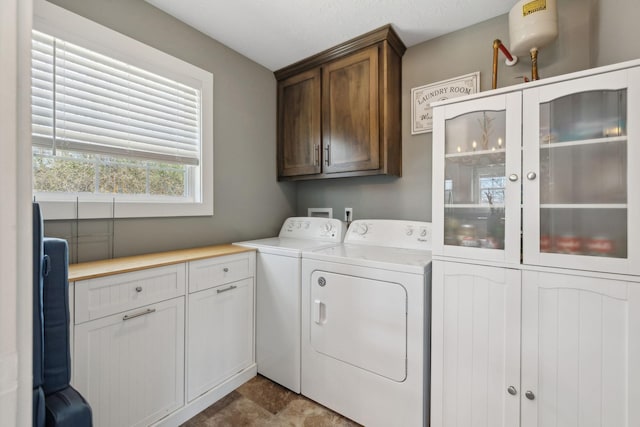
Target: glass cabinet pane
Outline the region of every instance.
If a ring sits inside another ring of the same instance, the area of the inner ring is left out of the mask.
[[[506,178],[505,173],[505,124],[505,110],[500,111],[482,111],[469,113],[447,120],[445,124],[445,146],[444,235],[445,245],[499,249],[504,248],[504,210]]]
[[[627,139],[626,135],[627,105],[627,90],[603,90],[578,93],[562,97],[540,105],[540,251],[545,252],[627,258]]]

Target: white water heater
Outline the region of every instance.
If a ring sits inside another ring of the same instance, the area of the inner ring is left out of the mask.
[[[545,46],[556,38],[558,34],[558,25],[556,0],[519,0],[510,11],[509,16],[510,50],[514,55],[526,55],[533,49],[538,50]]]

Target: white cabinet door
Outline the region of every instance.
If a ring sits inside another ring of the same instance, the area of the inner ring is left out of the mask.
[[[253,286],[253,277],[243,280],[189,294],[187,361],[187,398],[189,402],[221,382],[251,365],[254,361],[253,306],[254,293]]]
[[[640,274],[640,247],[636,239],[640,234],[640,193],[636,187],[640,179],[640,170],[637,166],[640,155],[640,146],[637,140],[640,136],[640,68],[630,68],[527,89],[523,93],[523,174],[526,178],[523,182],[523,248],[525,264],[608,272],[619,274]]]
[[[433,220],[433,254],[470,259],[501,261],[516,264],[520,263],[521,143],[521,92],[510,93],[436,107],[434,111],[433,148],[433,197],[434,201]]]
[[[523,275],[522,340],[522,393],[521,397],[522,427],[570,426],[581,427],[627,427],[640,426],[640,284],[636,283],[548,273],[525,271]]]
[[[520,296],[521,288],[520,271],[512,269],[489,267],[452,262],[433,261],[432,295],[431,408],[431,425],[441,427],[456,426],[479,427],[513,427],[519,425],[520,341]],[[508,392],[509,387],[514,387],[515,396]]]
[[[179,297],[126,312],[83,323],[75,326],[74,373],[74,384],[92,407],[94,426],[103,427],[147,426],[182,406],[184,402],[184,297]]]

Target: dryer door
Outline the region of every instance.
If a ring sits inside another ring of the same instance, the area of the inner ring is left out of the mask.
[[[311,346],[315,351],[327,356],[398,382],[404,381],[406,377],[407,317],[407,293],[404,287],[397,283],[376,280],[316,270],[311,275],[311,317],[310,328]]]

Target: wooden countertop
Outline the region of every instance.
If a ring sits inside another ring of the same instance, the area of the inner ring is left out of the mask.
[[[69,264],[69,282],[123,273],[168,265],[190,261],[253,251],[256,249],[228,244],[220,245],[164,252],[96,261],[74,264]]]

